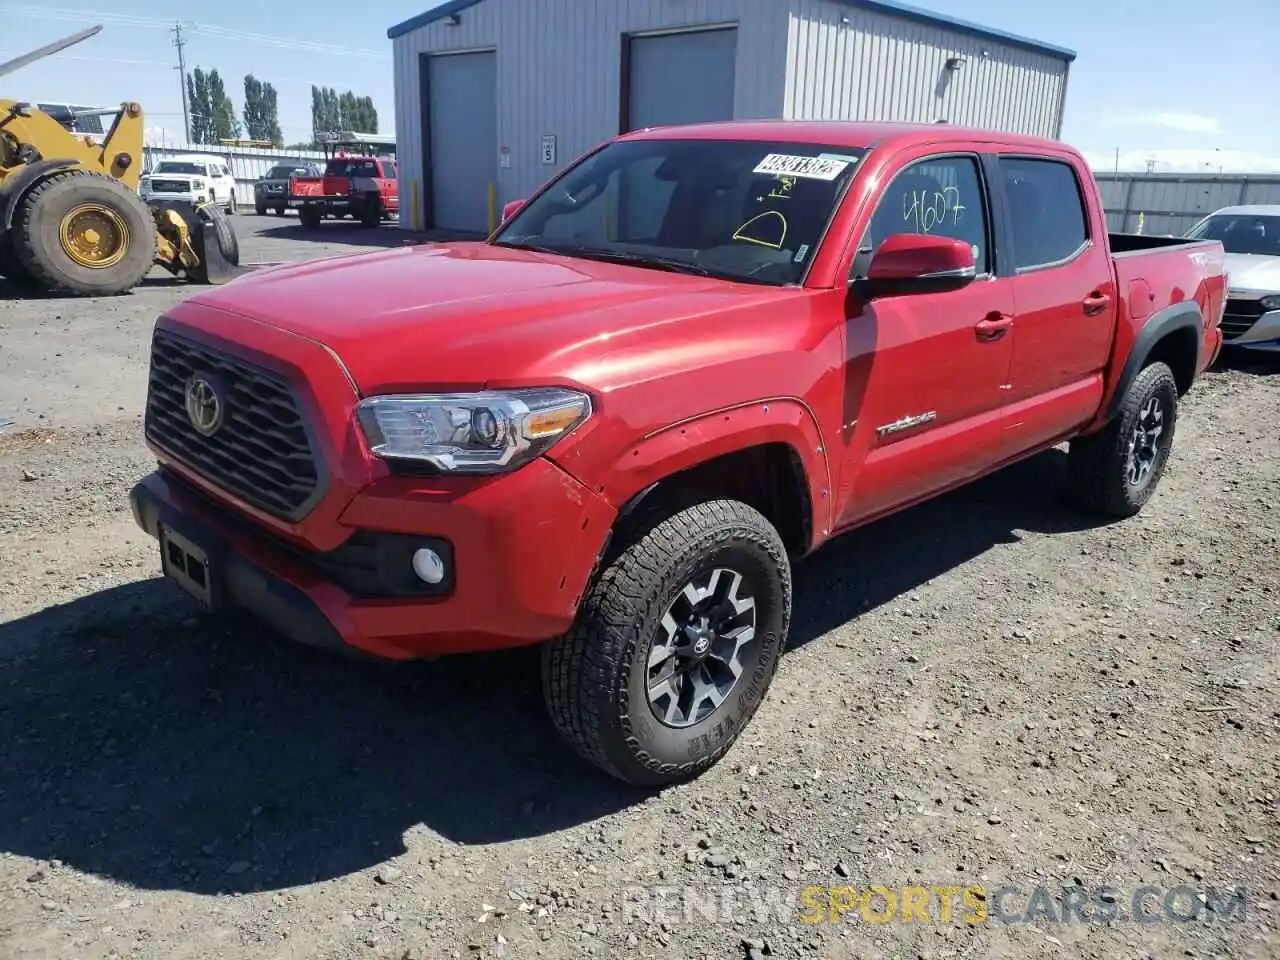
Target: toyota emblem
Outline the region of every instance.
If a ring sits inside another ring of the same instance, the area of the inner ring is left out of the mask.
[[[210,437],[221,428],[224,418],[224,410],[222,398],[212,382],[206,376],[194,375],[187,380],[185,388],[185,407],[188,418],[194,429],[204,436]]]

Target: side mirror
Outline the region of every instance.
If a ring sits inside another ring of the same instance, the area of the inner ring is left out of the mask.
[[[505,223],[512,217],[522,208],[526,201],[522,199],[510,201],[503,205],[501,216],[501,223]]]
[[[867,298],[933,292],[943,292],[962,288],[974,280],[977,274],[973,250],[969,244],[952,238],[921,234],[896,234],[886,238],[873,256],[865,280],[858,282]]]

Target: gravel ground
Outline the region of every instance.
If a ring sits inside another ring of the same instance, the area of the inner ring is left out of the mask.
[[[392,668],[346,661],[281,641],[251,621],[205,619],[159,576],[155,545],[132,525],[125,493],[152,464],[140,438],[148,337],[154,316],[193,290],[158,279],[127,297],[106,301],[18,300],[0,285],[0,425],[0,524],[0,956],[7,958],[742,957],[1277,957],[1280,953],[1280,563],[1280,361],[1233,361],[1208,374],[1186,401],[1170,471],[1140,518],[1101,525],[1062,503],[1063,454],[1052,451],[961,491],[843,538],[798,568],[794,644],[759,715],[726,760],[695,783],[648,795],[611,783],[567,754],[540,708],[536,657],[527,651]],[[290,220],[237,217],[247,260],[299,259],[394,236],[331,223],[307,236]],[[1087,895],[1093,920],[1113,897],[1122,918],[1143,885],[1154,887],[1155,923],[1063,921],[1063,901]],[[886,903],[849,893],[872,886],[937,888],[924,910],[874,923]],[[1211,891],[1246,891],[1224,918],[1205,908]],[[1172,909],[1195,920],[1177,923],[1161,912],[1162,894],[1179,886]],[[832,924],[828,902],[860,904]]]

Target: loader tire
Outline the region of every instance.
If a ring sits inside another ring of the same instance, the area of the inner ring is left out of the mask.
[[[55,173],[28,190],[16,212],[11,235],[16,258],[36,282],[55,294],[75,296],[111,296],[126,293],[138,285],[152,267],[156,248],[156,227],[151,213],[138,195],[119,181],[86,170],[74,169]]]
[[[0,234],[0,276],[15,286],[25,288],[36,286],[34,279],[18,259],[12,245],[11,237],[7,234]]]

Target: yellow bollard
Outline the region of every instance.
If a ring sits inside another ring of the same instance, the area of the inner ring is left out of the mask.
[[[489,183],[487,187],[487,216],[488,232],[492,233],[496,226],[495,215],[496,217],[496,189],[494,183]]]

